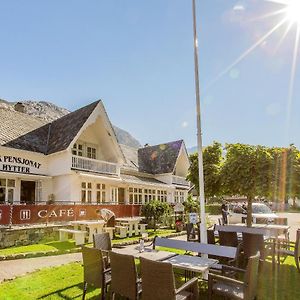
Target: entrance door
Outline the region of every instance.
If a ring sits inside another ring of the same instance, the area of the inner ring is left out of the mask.
[[[118,203],[120,204],[124,204],[125,200],[125,189],[123,188],[118,188]]]
[[[36,182],[32,181],[21,181],[21,191],[20,202],[23,203],[30,204],[34,204],[35,202],[36,186]]]

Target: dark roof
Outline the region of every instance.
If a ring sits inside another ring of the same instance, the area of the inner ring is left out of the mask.
[[[149,146],[142,148],[138,149],[138,157],[139,171],[154,174],[172,173],[174,170],[179,153],[183,143],[183,140],[176,141],[167,143],[153,146]]]
[[[66,149],[74,139],[82,127],[96,107],[100,101],[99,100],[66,115],[54,121],[32,131],[4,144],[4,146],[25,150],[36,152],[40,152],[45,154],[49,154],[61,151]]]

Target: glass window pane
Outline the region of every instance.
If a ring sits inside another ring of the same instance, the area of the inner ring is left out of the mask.
[[[6,192],[5,188],[1,187],[0,188],[0,203],[5,203],[5,192]]]
[[[6,185],[6,179],[0,179],[0,186],[5,187]]]
[[[8,179],[7,186],[10,187],[15,187],[15,180]]]
[[[106,200],[106,195],[104,191],[102,193],[102,202],[105,202]]]
[[[96,186],[96,187],[98,190],[101,189],[101,184],[98,183]]]
[[[86,191],[84,190],[82,190],[81,195],[81,202],[84,203],[86,202]]]
[[[13,203],[14,193],[14,189],[8,189],[7,201],[11,204]]]
[[[88,188],[91,189],[92,187],[92,183],[89,182],[88,184]]]
[[[84,182],[82,182],[82,186],[81,184],[82,188],[86,188],[86,183]]]

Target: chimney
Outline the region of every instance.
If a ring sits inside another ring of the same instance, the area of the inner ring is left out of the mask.
[[[22,112],[20,113],[25,113],[25,105],[23,103],[19,102],[17,102],[14,106],[15,111]]]

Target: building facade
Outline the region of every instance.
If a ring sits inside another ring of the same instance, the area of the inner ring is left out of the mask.
[[[1,116],[2,122],[0,126],[0,204],[41,204],[50,203],[69,204],[73,203],[96,204],[143,204],[155,199],[171,203],[183,202],[186,198],[189,185],[185,178],[190,164],[186,148],[182,140],[137,149],[118,143],[114,130],[103,105],[102,101],[97,101],[50,123],[40,124],[23,113],[17,112],[7,112]]]

